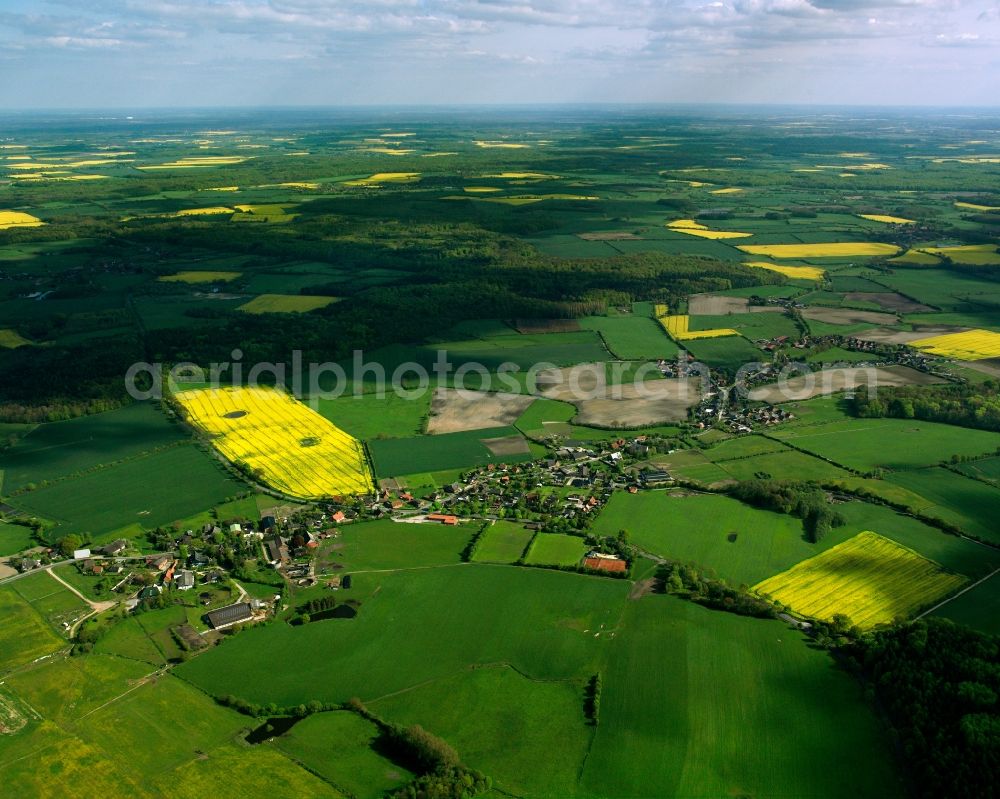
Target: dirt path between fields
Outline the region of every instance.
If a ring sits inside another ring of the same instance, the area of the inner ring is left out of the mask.
[[[55,573],[51,566],[44,570],[55,580],[61,584],[71,592],[85,602],[91,609],[91,611],[76,621],[68,631],[69,636],[71,639],[82,622],[94,615],[101,613],[114,607],[117,603],[113,601],[96,602],[89,599],[74,587]]]

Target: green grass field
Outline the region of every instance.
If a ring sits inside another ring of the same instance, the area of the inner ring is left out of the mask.
[[[0,557],[8,556],[22,551],[35,545],[32,535],[32,531],[29,527],[2,522],[0,522]]]
[[[612,316],[588,317],[580,320],[581,327],[599,332],[614,357],[623,360],[641,360],[672,359],[677,357],[678,345],[667,336],[661,325],[648,316]]]
[[[723,461],[717,464],[733,478],[739,480],[761,479],[794,480],[807,481],[811,480],[822,481],[848,477],[849,473],[838,467],[816,457],[792,450],[776,452],[739,459]]]
[[[366,441],[381,438],[404,438],[421,434],[428,415],[432,393],[428,391],[416,399],[407,399],[389,391],[381,398],[373,394],[317,400],[317,409],[320,414],[357,439]]]
[[[805,425],[772,430],[772,435],[797,447],[830,459],[835,462],[850,468],[866,471],[879,467],[894,469],[908,469],[931,465],[948,459],[952,454],[977,455],[995,451],[1000,444],[1000,434],[992,432],[913,420],[891,419],[853,419],[811,426]]]
[[[359,799],[377,799],[413,777],[410,772],[377,753],[373,747],[379,731],[375,724],[351,712],[336,711],[317,714],[300,721],[286,734],[276,739],[272,745],[326,780]],[[378,713],[382,708],[373,708]]]
[[[695,331],[725,328],[735,329],[743,336],[752,341],[787,336],[793,339],[798,338],[799,332],[793,320],[784,313],[754,313],[719,315],[699,315],[689,317],[689,329]]]
[[[992,635],[1000,635],[1000,574],[997,574],[947,603],[932,614],[950,619],[959,624],[966,625]]]
[[[526,443],[518,430],[511,426],[428,436],[369,441],[369,449],[373,458],[377,474],[382,477],[473,467],[490,463],[514,463],[532,459]],[[483,439],[512,438],[512,447],[523,451],[499,455],[490,451]]]
[[[995,544],[1000,544],[1000,531],[995,523],[1000,516],[1000,489],[940,467],[892,473],[887,480],[926,498],[928,505],[919,509],[922,513],[942,518],[957,525],[967,533]]]
[[[536,681],[527,679],[509,667],[498,665],[467,670],[406,692],[372,703],[372,710],[390,720],[404,724],[420,724],[455,747],[465,763],[491,776],[497,789],[508,796],[574,796],[578,773],[583,764],[593,734],[584,717],[584,689],[582,681]]]
[[[29,663],[38,658],[56,651],[67,645],[66,641],[55,633],[48,623],[32,605],[13,590],[12,586],[0,588],[0,615],[5,621],[0,627],[0,672]],[[54,584],[51,578],[44,576]]]
[[[728,497],[716,495],[679,497],[669,492],[642,492],[638,494],[615,494],[594,524],[595,532],[612,536],[622,529],[628,530],[633,544],[646,551],[683,562],[692,562],[711,569],[734,584],[752,584],[820,551],[817,546],[806,541],[801,521],[793,517],[756,509]],[[840,532],[836,531],[831,537],[840,538]],[[735,533],[735,542],[729,539]]]
[[[730,336],[719,338],[709,338],[684,341],[682,346],[698,360],[709,366],[735,372],[746,363],[765,361],[765,354],[744,338]]]
[[[159,666],[166,662],[163,654],[146,632],[136,617],[132,617],[116,623],[105,632],[95,645],[94,652],[114,655]]]
[[[355,619],[320,621],[297,627],[279,623],[252,629],[178,667],[178,673],[210,694],[236,693],[250,700],[288,705],[310,700],[345,701],[355,695],[367,702],[451,674],[472,665],[505,662],[534,680],[576,679],[595,672],[604,641],[593,634],[602,624],[612,628],[630,586],[624,582],[553,571],[472,564],[374,575],[358,575],[351,591],[368,596]]]
[[[48,573],[38,571],[11,582],[11,588],[34,608],[57,632],[64,633],[66,629],[91,610],[82,600]]]
[[[534,534],[521,524],[500,520],[488,526],[479,539],[478,544],[473,560],[479,562],[505,563],[509,564],[519,560]]]
[[[528,437],[539,439],[552,434],[568,435],[571,430],[569,422],[577,413],[575,406],[565,402],[543,398],[536,398],[515,422],[515,427]]]
[[[461,554],[478,527],[471,525],[450,526],[439,524],[396,523],[390,520],[378,520],[343,526],[337,538],[324,541],[319,551],[317,569],[326,572],[335,564],[351,572],[361,570],[400,569],[443,564],[458,564],[461,560]]]
[[[723,440],[713,446],[705,452],[706,458],[713,462],[718,462],[770,453],[788,451],[786,446],[780,443],[758,435],[744,435]],[[703,442],[708,439],[704,435],[700,438]]]
[[[955,468],[971,477],[995,481],[1000,481],[1000,457],[992,457],[966,463],[958,464]]]
[[[703,796],[820,797],[902,797],[903,792],[893,773],[888,740],[864,705],[859,687],[832,664],[826,654],[811,647],[781,623],[747,619],[708,610],[670,597],[651,596],[629,604],[616,634],[604,672],[599,726],[581,777],[579,794],[597,797]]]
[[[570,566],[579,565],[590,548],[582,538],[568,535],[545,533],[539,533],[535,538],[525,558],[525,563],[531,565],[545,565]]]
[[[219,706],[191,686],[167,674],[142,682],[152,672],[151,666],[111,656],[95,655],[47,664],[18,674],[7,682],[16,695],[42,715],[15,735],[0,737],[0,767],[4,774],[6,790],[29,796],[60,796],[88,798],[99,795],[126,795],[149,798],[168,795],[194,799],[220,787],[246,796],[262,791],[274,796],[286,790],[301,796],[340,798],[340,793],[271,747],[249,748],[238,738],[254,721]],[[39,792],[41,775],[58,780],[58,792]]]
[[[169,421],[149,403],[138,403],[118,410],[39,426],[3,455],[4,480],[1,489],[8,494],[29,484],[36,484],[88,470],[103,464],[135,456],[180,440],[185,437],[181,429]]]
[[[5,681],[15,694],[25,701],[45,719],[63,726],[71,725],[127,691],[134,683],[154,672],[154,667],[148,664],[108,655],[93,656],[51,660],[32,668],[23,670],[9,676]]]
[[[190,516],[196,512],[216,505],[226,497],[239,493],[244,488],[228,476],[216,462],[193,446],[178,446],[118,465],[105,468],[18,496],[12,503],[30,513],[59,522],[48,534],[53,539],[72,533],[91,533],[96,544],[109,539],[114,530],[137,523],[149,528]]]

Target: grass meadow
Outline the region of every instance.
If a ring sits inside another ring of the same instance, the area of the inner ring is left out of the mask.
[[[326,572],[333,568],[357,571],[400,569],[460,563],[462,553],[478,526],[406,523],[395,522],[387,519],[346,525],[340,528],[338,537],[328,539],[321,544],[316,569]]]
[[[46,534],[53,539],[71,533],[91,533],[96,544],[108,540],[117,529],[137,523],[149,528],[190,516],[193,511],[215,506],[228,496],[239,493],[244,488],[225,473],[220,465],[192,445],[182,445],[141,457],[123,464],[106,467],[23,494],[12,500],[15,506],[30,513],[56,522],[57,526]]]
[[[136,456],[181,440],[185,436],[179,427],[167,421],[161,413],[148,403],[137,403],[122,409],[38,426],[3,455],[3,482],[0,489],[7,494],[31,484],[38,484],[92,469],[100,465]]]
[[[533,532],[525,528],[523,524],[501,520],[498,520],[489,525],[479,538],[477,547],[473,557],[475,562],[487,562],[511,564],[519,560],[534,536]]]
[[[371,440],[368,444],[378,476],[386,477],[473,467],[493,463],[515,463],[531,459],[531,455],[519,431],[512,427],[501,427],[428,436],[380,440]],[[516,445],[523,451],[510,454],[496,455],[483,443],[484,439],[508,438],[521,440],[524,446]]]
[[[379,732],[374,723],[350,712],[334,711],[313,715],[297,723],[289,732],[275,740],[271,746],[293,758],[324,779],[357,799],[380,799],[385,792],[395,789],[413,776],[409,771],[377,753],[374,745]],[[380,713],[382,708],[373,708]]]
[[[852,419],[816,425],[806,425],[774,430],[772,435],[797,447],[829,459],[846,467],[863,471],[869,471],[878,467],[903,470],[932,465],[946,460],[952,455],[979,455],[995,451],[1000,444],[1000,433],[991,432],[921,421],[897,419]]]
[[[624,582],[553,571],[472,564],[382,574],[356,575],[351,591],[368,596],[355,619],[335,619],[294,627],[279,623],[251,630],[179,667],[179,674],[211,694],[238,693],[251,701],[296,704],[314,698],[326,701],[345,701],[355,695],[367,702],[456,672],[472,665],[505,662],[530,678],[540,680],[576,679],[595,672],[604,642],[591,631],[613,626],[629,586]]]
[[[539,533],[534,539],[525,557],[525,563],[529,565],[558,566],[572,566],[580,564],[584,556],[590,549],[582,537],[568,535],[547,533]]]
[[[591,797],[724,796],[896,797],[904,794],[893,773],[887,739],[861,701],[860,688],[832,664],[825,653],[813,649],[783,624],[714,612],[671,597],[650,596],[629,604],[622,618],[603,673],[600,722],[581,777],[578,795]]]

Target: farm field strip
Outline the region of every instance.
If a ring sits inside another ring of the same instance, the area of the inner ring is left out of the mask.
[[[777,258],[838,258],[888,256],[897,254],[900,250],[898,246],[890,244],[862,242],[831,242],[827,243],[811,243],[760,245],[737,245],[740,250],[749,254]]]
[[[338,301],[338,298],[333,297],[297,295],[261,294],[238,308],[241,311],[254,314],[277,313],[303,313],[325,307]]]
[[[680,219],[666,224],[667,228],[674,231],[713,240],[720,240],[751,237],[751,233],[727,231],[715,231],[691,219]]]
[[[754,590],[792,608],[797,613],[829,622],[837,614],[847,615],[853,623],[864,629],[891,622],[941,598],[964,584],[968,578],[943,570],[938,564],[878,534],[867,531],[754,586]]]
[[[187,411],[192,422],[212,438],[212,443],[226,458],[235,463],[246,463],[250,468],[262,470],[263,478],[270,485],[293,496],[311,498],[329,495],[366,493],[371,490],[372,482],[360,443],[320,415],[281,391],[261,388],[246,389],[198,389],[180,392],[175,397]]]
[[[746,262],[746,266],[775,272],[790,278],[815,281],[820,281],[824,279],[825,275],[825,270],[817,267],[795,266],[780,265],[767,262],[756,262]]]

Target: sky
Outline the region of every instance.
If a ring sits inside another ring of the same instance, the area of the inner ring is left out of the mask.
[[[250,106],[438,105],[536,103],[751,103],[896,105],[1000,105],[1000,0],[485,0],[7,0],[0,0],[0,109]]]

